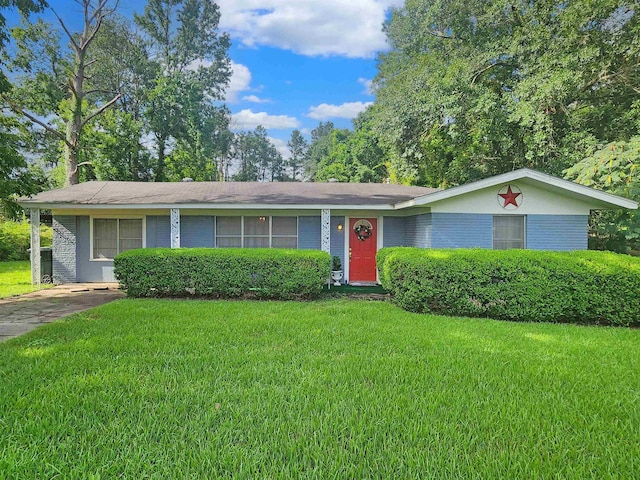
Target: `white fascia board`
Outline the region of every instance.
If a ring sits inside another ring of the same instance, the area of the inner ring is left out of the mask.
[[[88,209],[99,210],[103,209],[114,210],[120,209],[125,210],[133,209],[138,210],[143,210],[148,209],[152,210],[165,209],[192,209],[249,210],[320,210],[324,209],[337,210],[358,210],[393,211],[395,207],[391,204],[373,205],[327,205],[317,204],[311,205],[289,204],[225,204],[209,203],[187,204],[92,204],[58,203],[38,203],[22,202],[19,204],[25,208],[33,208],[63,210],[81,210]]]
[[[528,169],[521,169],[474,182],[418,197],[412,200],[396,204],[395,209],[401,209],[416,206],[422,206],[427,205],[450,198],[486,188],[527,178],[576,194],[590,198],[614,207],[621,207],[631,209],[638,209],[638,202],[631,200],[546,174]]]

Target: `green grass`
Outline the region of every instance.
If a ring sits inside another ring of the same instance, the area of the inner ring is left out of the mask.
[[[640,463],[640,330],[546,324],[525,324],[410,314],[388,303],[342,299],[304,303],[143,300],[124,299],[55,323],[0,345],[0,478],[461,478],[637,478]]]
[[[37,286],[31,284],[30,261],[8,261],[6,262],[0,262],[0,298],[27,293],[37,290]],[[48,288],[52,286],[51,284],[41,284],[41,288]]]

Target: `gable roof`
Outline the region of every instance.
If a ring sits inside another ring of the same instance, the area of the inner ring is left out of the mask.
[[[594,201],[598,205],[591,208],[619,208],[638,209],[638,202],[605,192],[570,181],[529,169],[524,168],[467,184],[432,193],[398,204],[395,208],[405,208],[415,206],[427,206],[444,200],[476,191],[520,180],[530,181],[544,186],[562,190],[566,194],[577,197],[581,197],[585,200]]]
[[[274,206],[280,205],[293,206],[386,206],[392,209],[395,204],[406,201],[438,191],[433,188],[387,184],[278,182],[146,182],[91,181],[60,189],[40,193],[30,198],[22,198],[19,203],[26,207],[37,208],[58,208],[91,206],[146,207],[165,208],[169,206],[227,207]]]
[[[420,206],[429,207],[435,203],[483,189],[516,181],[528,182],[552,190],[560,190],[563,194],[577,198],[589,203],[592,209],[601,208],[619,208],[638,209],[638,202],[529,169],[521,169],[445,190],[432,188],[391,184],[365,183],[257,182],[141,182],[91,181],[60,189],[40,193],[32,197],[19,199],[19,203],[26,208],[99,208],[104,207],[139,208],[319,208],[339,206],[340,208],[397,210]]]

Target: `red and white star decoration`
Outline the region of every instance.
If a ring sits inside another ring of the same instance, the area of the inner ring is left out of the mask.
[[[501,188],[498,193],[497,197],[498,201],[502,208],[509,210],[513,210],[518,208],[522,204],[523,196],[522,192],[517,186],[513,185],[506,185]]]

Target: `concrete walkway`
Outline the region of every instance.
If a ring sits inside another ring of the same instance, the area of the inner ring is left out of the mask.
[[[48,323],[60,318],[104,304],[124,296],[118,289],[118,283],[94,283],[80,284],[76,283],[56,286],[52,288],[0,300],[0,342],[7,339],[26,333],[43,324]]]

